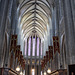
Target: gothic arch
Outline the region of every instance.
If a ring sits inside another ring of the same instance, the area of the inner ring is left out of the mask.
[[[5,33],[4,43],[3,52],[4,57],[2,58],[4,58],[3,63],[4,61],[3,66],[7,66],[6,61],[6,57],[7,45],[7,34]]]
[[[62,57],[63,65],[62,64],[63,68],[67,69],[66,68],[66,46],[65,37],[65,33],[62,38],[62,49],[61,47],[62,51],[61,49],[62,53]]]

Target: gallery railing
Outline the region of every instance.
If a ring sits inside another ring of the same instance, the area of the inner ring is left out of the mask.
[[[17,72],[9,68],[0,68],[0,75],[19,75]]]
[[[67,70],[65,69],[58,69],[60,70],[56,70],[52,72],[50,72],[52,73],[48,75],[67,75]]]

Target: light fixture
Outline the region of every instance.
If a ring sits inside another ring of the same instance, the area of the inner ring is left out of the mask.
[[[44,72],[44,75],[46,75],[46,72]]]
[[[50,75],[51,71],[49,68],[47,71]]]
[[[23,75],[22,71],[21,70],[20,75]]]
[[[18,66],[17,65],[16,71],[20,71],[20,67]]]
[[[34,71],[34,69],[31,70]]]

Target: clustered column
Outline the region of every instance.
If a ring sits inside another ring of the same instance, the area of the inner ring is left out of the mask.
[[[28,75],[28,44],[29,38],[28,36],[27,42],[27,46],[26,57],[26,75]]]
[[[32,70],[31,72],[32,68],[32,55],[33,43],[33,37],[31,35],[31,53],[30,58],[31,56],[30,65],[31,63],[30,68],[31,66],[30,71],[30,75],[32,74]]]
[[[39,70],[38,68],[39,72],[38,71],[39,75],[41,75],[41,39],[39,37]]]
[[[73,15],[72,11],[71,2],[70,0],[63,0],[63,4],[64,10],[63,8],[64,14],[65,28],[66,44],[66,48],[67,56],[66,55],[67,60],[67,64],[74,64],[75,62],[74,58],[75,60],[75,40],[74,27],[73,16],[71,15]]]
[[[8,5],[8,0],[2,0],[1,4],[2,2],[1,6],[2,4],[1,9],[3,10],[0,11],[1,13],[0,17],[1,15],[0,20],[0,43],[1,41],[0,46],[0,65],[1,63],[0,67],[3,67],[3,57],[4,55],[5,57],[3,48],[4,44],[3,45],[4,41],[2,41],[6,38],[4,38],[5,34],[4,36],[5,32],[6,22],[6,18],[7,14],[8,10],[7,12],[8,7],[9,3]]]
[[[37,36],[35,36],[35,75],[37,75]]]

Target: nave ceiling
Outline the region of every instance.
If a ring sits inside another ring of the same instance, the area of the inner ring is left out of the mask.
[[[19,19],[18,24],[21,32],[22,38],[26,39],[27,38],[32,35],[36,35],[42,39],[42,40],[46,37],[49,32],[51,26],[50,23],[52,12],[52,8],[51,7],[53,6],[50,6],[54,3],[52,1],[54,0],[19,0],[19,8],[18,6],[19,12]]]

